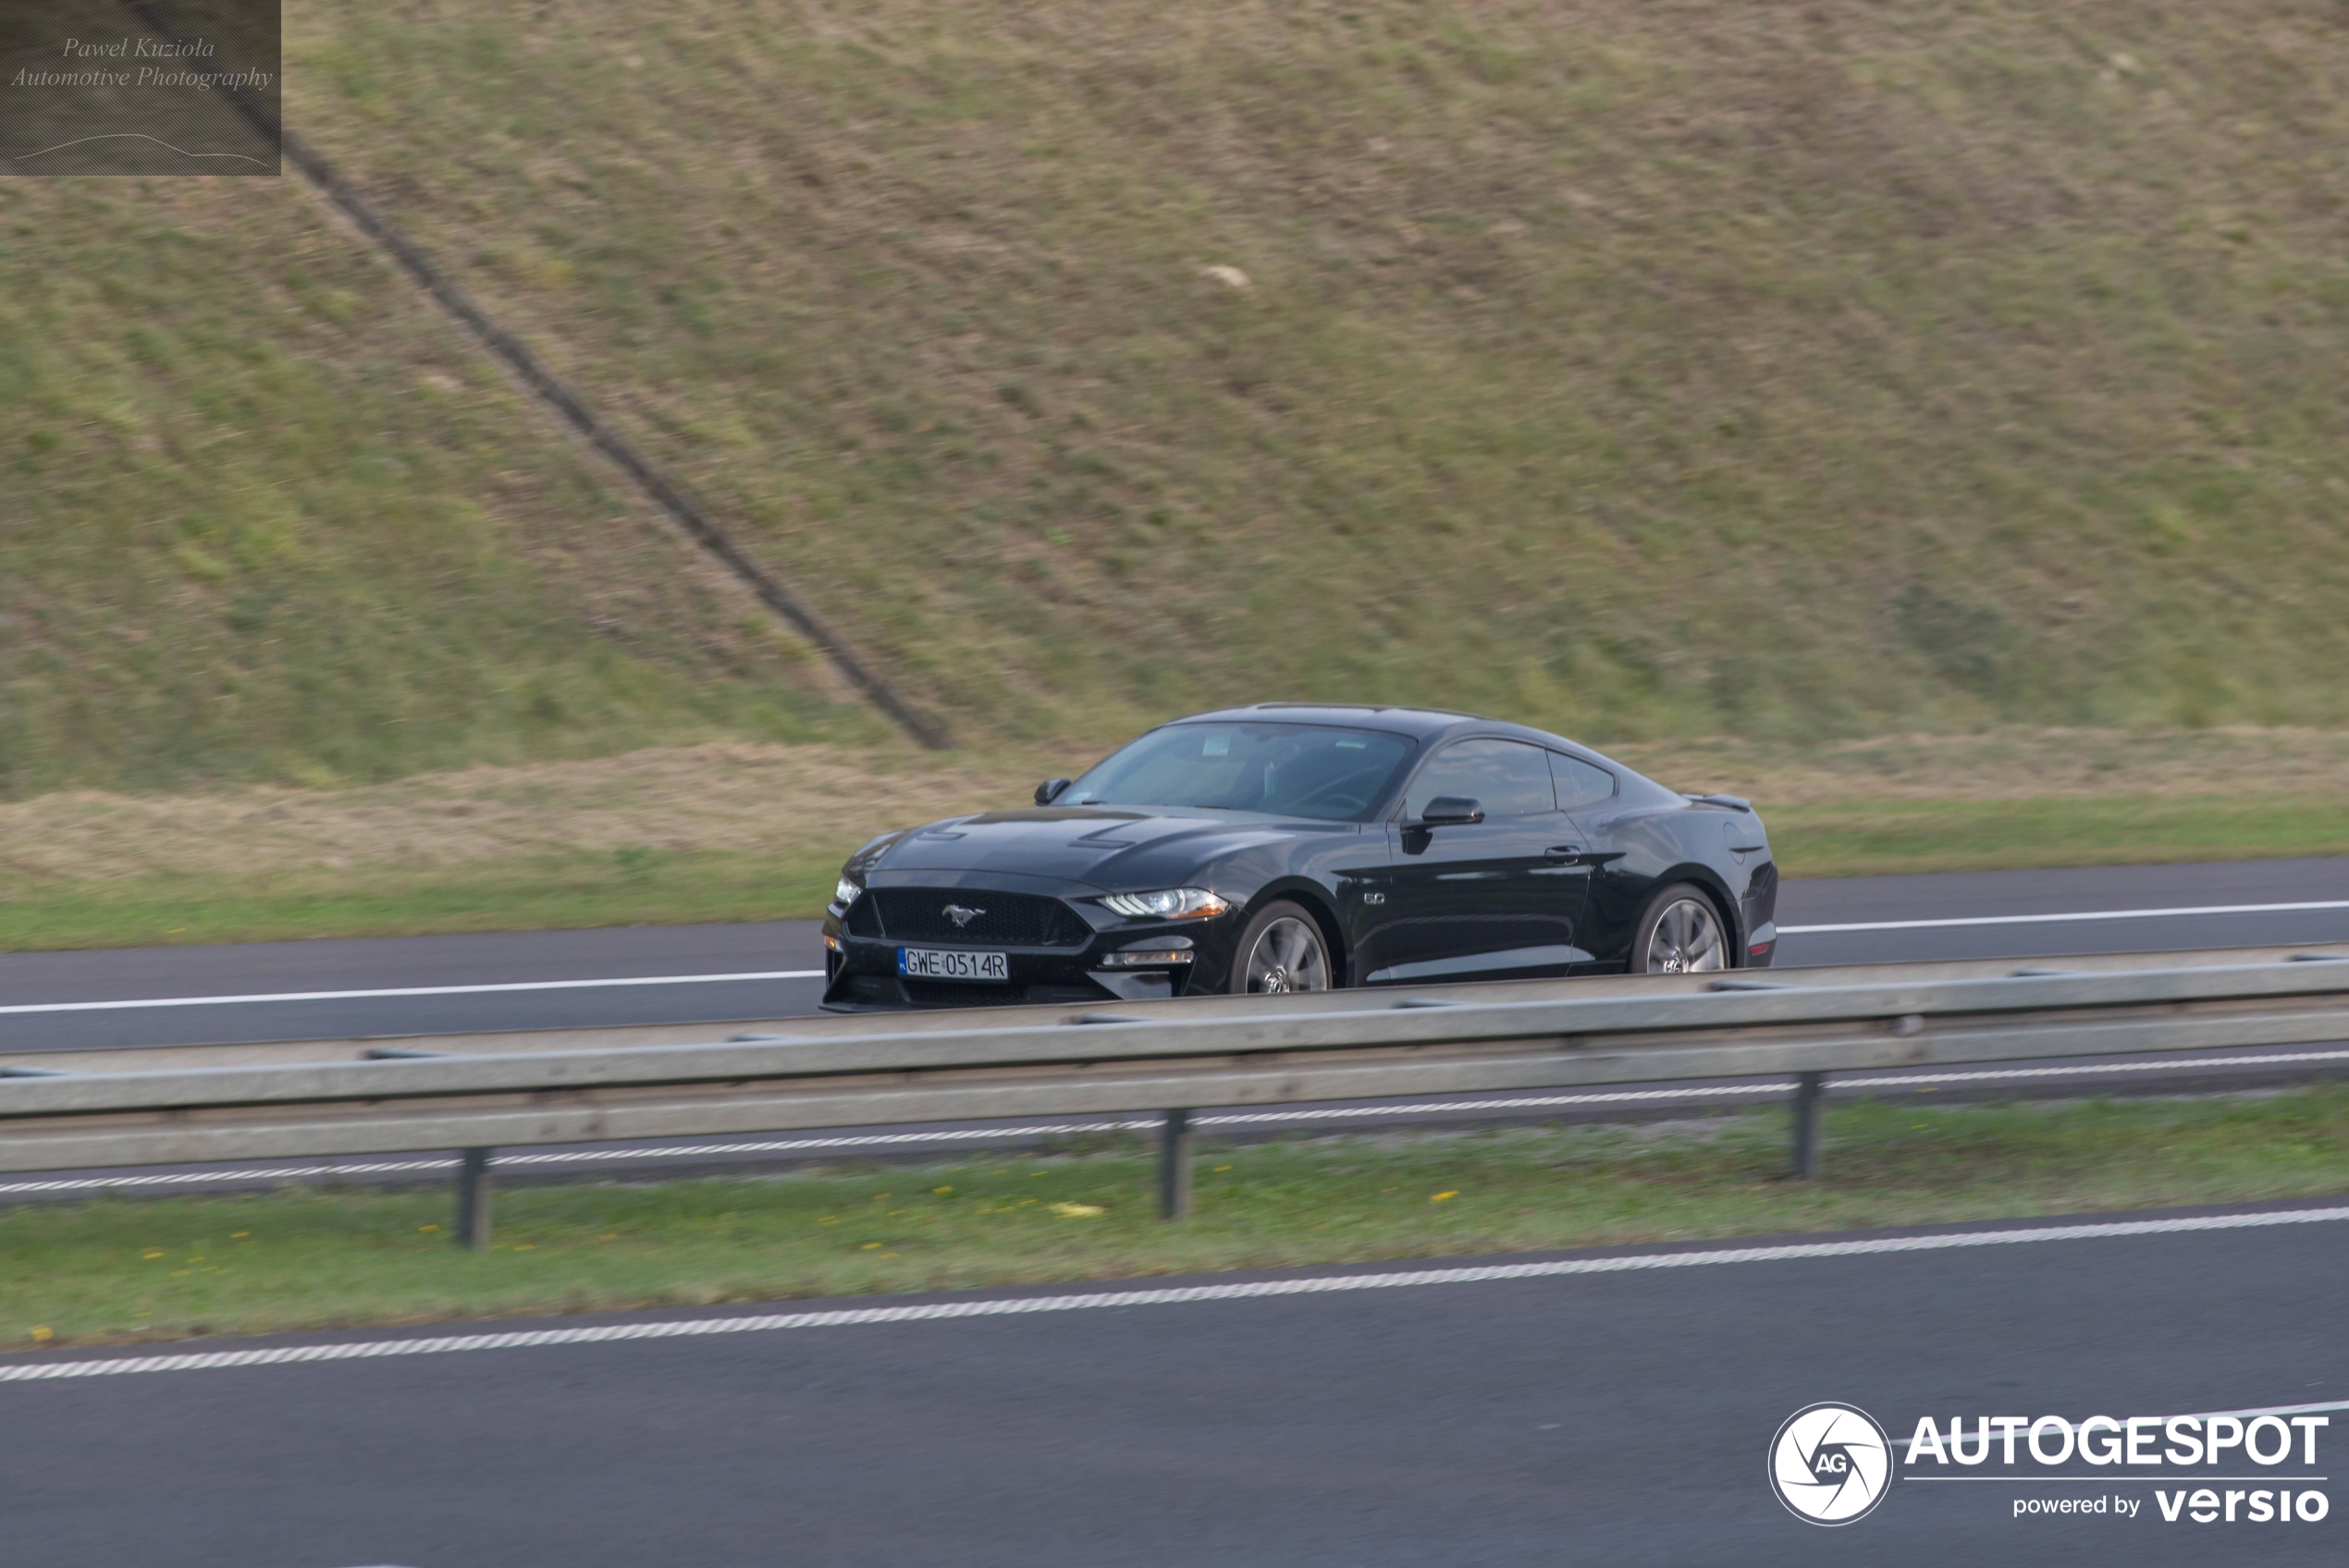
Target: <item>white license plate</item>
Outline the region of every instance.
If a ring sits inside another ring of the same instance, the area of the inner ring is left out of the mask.
[[[901,948],[897,949],[897,973],[902,976],[929,979],[992,982],[1008,982],[1008,955],[999,951],[969,951]]]

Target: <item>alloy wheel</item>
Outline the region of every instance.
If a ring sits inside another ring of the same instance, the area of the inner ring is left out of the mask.
[[[1261,932],[1246,961],[1247,991],[1254,995],[1330,990],[1330,965],[1321,934],[1302,919],[1285,917],[1273,922]]]
[[[1659,916],[1648,944],[1646,969],[1651,974],[1719,971],[1726,967],[1726,948],[1716,916],[1709,906],[1695,899],[1679,899],[1668,904]]]

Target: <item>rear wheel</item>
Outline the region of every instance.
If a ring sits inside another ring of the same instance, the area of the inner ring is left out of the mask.
[[[1661,890],[1651,901],[1638,926],[1629,965],[1632,973],[1670,974],[1720,971],[1729,967],[1730,950],[1716,907],[1700,888],[1691,884],[1674,884]]]
[[[1233,994],[1279,994],[1333,989],[1334,970],[1322,932],[1311,914],[1297,903],[1283,900],[1269,904],[1250,920],[1236,945],[1229,988]]]

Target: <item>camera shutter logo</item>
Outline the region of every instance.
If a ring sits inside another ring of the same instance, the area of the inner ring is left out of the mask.
[[[1888,1488],[1892,1475],[1892,1449],[1881,1427],[1863,1411],[1841,1403],[1823,1403],[1805,1407],[1785,1421],[1772,1440],[1768,1455],[1768,1475],[1774,1492],[1789,1512],[1807,1522],[1830,1527],[1852,1523],[1875,1510]]]

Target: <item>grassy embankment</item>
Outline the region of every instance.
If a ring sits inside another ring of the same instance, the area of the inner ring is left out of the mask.
[[[308,0],[289,12],[289,115],[445,263],[968,738],[1100,734],[1205,701],[1319,692],[1502,711],[1609,742],[1669,735],[1841,736],[1986,723],[2338,725],[2349,719],[2349,561],[2336,546],[2349,492],[2349,286],[2335,152],[2349,137],[2349,47],[2323,5],[1814,6],[1796,28],[1720,1],[1201,6],[593,1],[542,17]],[[8,182],[0,240],[17,286],[0,304],[0,791],[345,777],[806,731],[772,635],[705,601],[695,578],[292,182]]]
[[[867,644],[970,732],[1087,735],[1204,702],[1336,693],[1505,712],[1604,741],[1727,732],[1789,739],[2008,721],[2075,725],[2349,723],[2349,275],[2338,150],[2349,141],[2349,41],[2325,0],[1940,6],[1826,0],[1794,19],[1721,0],[1368,0],[1346,6],[1002,0],[596,0],[523,18],[453,0],[308,0],[289,12],[289,88],[303,128]]]
[[[2330,1195],[2349,1192],[2349,1091],[2332,1086],[2234,1099],[1939,1108],[1871,1103],[1829,1109],[1825,1181],[1783,1182],[1784,1116],[1767,1112],[1643,1129],[1604,1126],[1317,1140],[1203,1148],[1193,1219],[1171,1227],[1154,1218],[1151,1161],[1127,1145],[1090,1154],[829,1171],[775,1179],[527,1188],[500,1193],[493,1251],[464,1256],[449,1245],[447,1189],[396,1192],[289,1190],[269,1195],[99,1202],[0,1209],[0,1348],[556,1312],[905,1291],[1750,1235]]]

